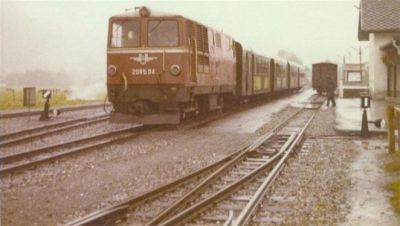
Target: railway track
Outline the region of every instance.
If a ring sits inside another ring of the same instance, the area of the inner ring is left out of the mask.
[[[90,118],[86,117],[51,124],[43,126],[36,127],[24,130],[11,133],[4,134],[0,136],[1,141],[0,143],[0,147],[3,147],[18,144],[22,142],[28,141],[46,136],[50,134],[53,134],[68,130],[101,122],[107,121],[109,118],[109,114],[102,114]]]
[[[93,136],[52,145],[41,148],[28,151],[0,157],[1,166],[0,167],[0,176],[3,176],[7,174],[38,165],[42,163],[52,161],[68,155],[75,154],[84,151],[96,149],[110,144],[123,141],[134,137],[138,135],[136,132],[144,126],[141,125],[137,125],[131,127],[104,133]]]
[[[286,225],[297,224],[292,221],[288,220],[293,218],[293,214],[296,210],[291,207],[295,206],[298,201],[297,195],[299,191],[299,186],[306,186],[304,185],[298,185],[295,183],[291,183],[298,186],[276,186],[280,178],[277,178],[277,181],[272,186],[268,194],[269,197],[261,202],[258,209],[255,211],[248,224],[251,225]],[[304,177],[304,170],[308,167],[302,167],[310,162],[304,162],[304,156],[308,155],[312,146],[312,142],[307,138],[302,145],[301,149],[296,152],[296,158],[290,159],[288,163],[289,167],[284,170],[288,170],[285,174],[293,177],[293,181],[306,180]],[[299,167],[292,167],[297,165]]]
[[[176,200],[186,192],[193,188],[197,183],[211,174],[224,164],[237,156],[244,149],[242,149],[208,166],[177,180],[128,200],[110,207],[99,210],[81,218],[79,218],[66,224],[70,226],[75,225],[112,225],[120,218],[125,218],[129,214],[135,214],[144,225],[150,215],[141,205],[152,203],[154,207],[158,208],[158,210],[165,208],[165,200],[173,201]]]
[[[192,191],[191,200],[192,204],[187,202],[177,203],[152,220],[148,225],[177,225],[181,224],[192,225],[211,225],[223,223],[226,225],[242,225],[246,224],[256,209],[274,180],[277,177],[285,162],[293,151],[302,141],[305,130],[313,118],[313,113],[303,110],[290,120],[290,122],[277,132],[269,134],[254,145],[236,162],[222,170],[213,178],[203,181],[204,186]]]
[[[261,137],[257,141],[224,160],[225,162],[215,167],[213,171],[206,176],[194,179],[192,177],[179,179],[179,187],[176,182],[149,192],[150,196],[146,194],[114,206],[96,212],[66,224],[71,225],[112,225],[116,224],[127,225],[173,225],[185,223],[199,225],[218,224],[222,222],[239,225],[245,223],[254,211],[272,182],[276,178],[284,163],[296,147],[301,144],[305,130],[319,108],[321,103],[314,102],[313,107],[299,110],[283,123],[276,127],[270,132]]]
[[[0,119],[5,119],[21,117],[36,115],[40,115],[43,111],[43,109],[34,109],[36,110],[26,111],[8,112],[2,113],[0,115]],[[100,104],[90,104],[78,106],[75,106],[61,107],[57,109],[62,112],[76,111],[89,109],[98,108],[103,108],[104,106],[104,103]],[[106,104],[105,106],[107,107],[111,106],[111,104]]]

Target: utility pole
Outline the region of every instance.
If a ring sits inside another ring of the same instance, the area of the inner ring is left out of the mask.
[[[343,79],[345,79],[345,55],[343,55],[343,66],[342,71]]]
[[[362,62],[362,49],[360,45],[358,51],[359,53],[359,63],[360,77],[362,83],[364,79],[363,78]],[[351,47],[355,50],[357,50],[355,47]]]
[[[362,70],[362,50],[360,45],[359,47],[359,53],[360,67],[360,73],[361,81],[363,81],[364,80]]]
[[[342,59],[341,74],[338,78],[339,80],[338,82],[339,86],[338,84],[339,90],[339,96],[342,97],[343,97],[343,84],[346,79],[345,72],[345,62],[346,64],[345,60],[346,54],[342,55],[338,55],[340,54],[337,55],[339,59]]]

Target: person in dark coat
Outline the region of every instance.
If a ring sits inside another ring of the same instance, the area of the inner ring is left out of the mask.
[[[331,101],[332,102],[332,106],[335,107],[336,105],[334,97],[335,93],[335,84],[334,82],[331,78],[327,80],[326,88],[327,104],[328,108]]]

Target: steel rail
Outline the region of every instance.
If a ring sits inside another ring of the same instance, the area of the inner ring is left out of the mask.
[[[212,174],[198,185],[191,191],[184,195],[184,196],[162,212],[148,223],[148,225],[157,225],[164,221],[173,214],[181,209],[183,209],[185,204],[189,202],[192,199],[205,188],[222,173],[227,170],[235,164],[239,162],[244,158],[245,158],[248,153],[256,148],[272,137],[278,130],[284,126],[293,118],[301,112],[301,109],[289,116],[283,123],[282,123],[273,128],[271,131],[259,138],[245,149],[236,157],[227,163],[219,169]]]
[[[0,114],[0,119],[4,119],[20,117],[36,115],[42,114],[43,110],[33,110],[31,111],[27,111],[9,112]],[[90,109],[95,108],[99,108],[104,106],[104,103],[100,103],[102,104],[92,104],[76,106],[71,106],[61,107],[57,109],[62,112],[76,111]],[[106,104],[106,106],[111,106],[111,104]]]
[[[29,133],[38,132],[38,131],[52,128],[70,124],[70,123],[74,123],[82,121],[94,119],[107,116],[110,114],[99,114],[90,117],[86,116],[75,119],[72,119],[59,122],[55,122],[53,123],[35,127],[33,127],[26,129],[18,131],[8,133],[0,134],[0,138],[3,139],[9,139],[16,136],[20,136]]]
[[[117,130],[96,135],[79,139],[74,140],[67,142],[63,142],[56,144],[36,149],[24,152],[8,155],[2,156],[0,157],[0,161],[3,165],[7,163],[16,161],[20,159],[25,158],[31,157],[38,154],[50,151],[54,149],[61,148],[73,145],[77,145],[77,144],[94,140],[104,138],[109,136],[116,135],[126,132],[141,128],[143,126],[141,125],[135,125],[137,126]]]
[[[233,210],[230,210],[229,213],[227,221],[225,222],[223,226],[229,226],[232,222],[234,218],[234,214]]]
[[[243,225],[247,224],[250,218],[255,211],[265,195],[268,190],[283,168],[284,164],[292,153],[298,146],[303,140],[305,131],[314,118],[317,112],[312,115],[312,116],[307,122],[297,136],[295,140],[291,145],[288,150],[269,174],[262,184],[248,203],[239,215],[237,219],[233,220],[231,225],[236,226]]]
[[[267,169],[273,167],[275,162],[282,156],[289,146],[295,140],[296,134],[292,133],[289,138],[285,143],[280,149],[278,153],[276,154],[270,159],[259,167],[243,177],[215,193],[203,200],[193,205],[174,216],[159,224],[164,226],[169,225],[176,225],[189,220],[194,217],[194,215],[208,207],[210,205],[222,199],[228,195],[232,192],[241,187],[245,183],[252,179]]]
[[[212,196],[205,200],[201,201],[194,205],[183,211],[182,211],[172,218],[171,218],[164,222],[158,222],[152,221],[150,225],[175,225],[180,223],[186,221],[192,217],[198,212],[200,212],[203,208],[207,208],[208,204],[217,202],[221,197],[219,196],[226,196],[224,189],[219,191]],[[313,119],[316,113],[308,120],[308,121],[305,125],[301,131],[301,135],[296,133],[296,137],[295,141],[292,146],[298,145],[299,141],[300,140],[301,140],[304,135],[303,133]],[[235,182],[239,185],[245,182],[241,180],[240,182]],[[227,190],[232,189],[230,190],[235,190],[232,188],[227,188]],[[285,145],[288,144],[286,141]],[[271,165],[273,161],[272,160]]]
[[[230,160],[242,152],[244,148],[241,149],[224,158],[201,169],[179,179],[148,192],[146,192],[133,198],[107,208],[101,209],[97,211],[83,217],[76,219],[64,225],[67,226],[71,226],[106,225],[110,225],[116,215],[123,214],[127,213],[129,208],[134,208],[147,201],[148,200],[153,199],[160,196],[189,181],[197,178],[203,174],[214,170]]]
[[[103,147],[103,146],[130,139],[130,138],[138,136],[138,134],[136,133],[132,133],[130,134],[124,135],[120,137],[110,139],[110,140],[101,141],[94,144],[91,144],[82,146],[65,151],[56,154],[51,156],[32,161],[15,165],[9,167],[1,168],[0,171],[0,177],[2,177],[10,173],[15,172],[22,169],[38,165],[42,163],[47,162],[63,157],[84,151],[97,148]]]
[[[157,216],[150,222],[146,225],[157,225],[159,224],[176,211],[177,211],[190,200],[198,193],[202,191],[211,181],[216,179],[222,173],[227,170],[235,164],[245,158],[248,152],[254,149],[252,145],[244,150],[240,153],[234,158],[230,161],[225,164],[220,168],[213,173],[199,184],[192,190],[184,195],[181,199],[177,200],[173,205],[166,209]],[[268,133],[267,135],[260,138],[256,143],[261,144],[266,140],[272,137],[274,133]]]
[[[3,147],[12,145],[29,140],[35,139],[38,138],[43,137],[51,133],[56,133],[71,129],[73,129],[79,127],[93,124],[105,121],[109,119],[109,116],[102,116],[102,117],[86,120],[88,121],[82,121],[75,124],[53,129],[47,131],[43,131],[35,134],[25,136],[10,140],[5,140],[7,141],[0,142],[0,146]]]
[[[19,131],[9,133],[1,134],[0,137],[2,140],[9,139],[16,136],[21,136],[25,134],[36,132],[43,130],[49,129],[55,127],[57,127],[70,124],[70,123],[74,123],[82,121],[87,120],[87,117],[84,118],[74,119],[61,122],[54,123],[42,126],[35,127]]]

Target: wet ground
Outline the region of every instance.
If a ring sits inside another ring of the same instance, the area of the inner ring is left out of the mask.
[[[350,176],[353,185],[348,192],[348,200],[351,205],[351,210],[347,217],[346,222],[342,225],[366,225],[395,226],[400,225],[400,216],[395,214],[388,201],[390,194],[385,188],[390,179],[385,171],[384,172],[383,166],[388,156],[385,136],[366,140],[362,140],[355,142],[357,146],[356,147],[357,156],[351,166]]]

